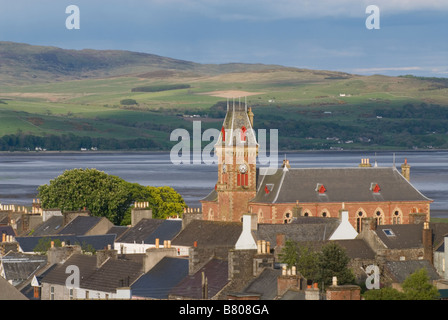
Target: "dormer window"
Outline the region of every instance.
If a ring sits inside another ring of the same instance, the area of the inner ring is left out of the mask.
[[[316,191],[320,194],[325,194],[326,190],[327,191],[324,185],[322,184],[317,184]]]
[[[247,130],[245,126],[242,126],[241,131],[241,141],[244,142],[246,141],[246,134]]]
[[[226,138],[225,129],[223,125],[221,130],[222,136],[222,141],[225,141]]]
[[[270,193],[273,189],[274,185],[272,184],[266,184],[265,188],[264,190],[266,195]]]
[[[371,189],[370,187],[371,191],[373,191],[375,193],[379,193],[381,189],[379,185],[376,183],[372,183],[371,185]]]

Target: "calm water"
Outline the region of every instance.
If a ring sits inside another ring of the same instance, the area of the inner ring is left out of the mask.
[[[65,170],[76,168],[95,168],[110,174],[118,176],[130,182],[135,182],[143,185],[162,186],[167,185],[173,187],[182,195],[189,206],[194,207],[199,207],[198,200],[206,196],[212,189],[216,183],[217,175],[215,165],[173,165],[170,160],[169,153],[87,153],[6,153],[0,154],[0,203],[5,204],[31,205],[32,199],[36,197],[36,190],[39,185],[46,184]],[[434,200],[431,209],[432,217],[448,217],[448,152],[395,152],[395,161],[398,168],[403,162],[406,157],[411,167],[411,181],[415,187],[428,197]],[[379,167],[389,167],[393,165],[394,157],[392,152],[377,153],[371,152],[306,152],[302,153],[287,153],[286,156],[289,160],[292,167],[353,167],[359,164],[361,158],[369,158],[372,164],[376,158]],[[278,160],[280,164],[286,154],[281,153]]]

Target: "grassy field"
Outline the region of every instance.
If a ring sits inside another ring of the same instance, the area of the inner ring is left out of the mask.
[[[0,87],[0,136],[11,134],[43,136],[69,134],[108,139],[152,139],[165,148],[170,147],[169,133],[176,128],[191,129],[192,119],[185,117],[196,113],[202,116],[193,120],[203,120],[203,130],[210,127],[219,128],[222,118],[212,119],[207,116],[212,107],[219,102],[226,102],[226,96],[233,96],[237,101],[244,92],[249,92],[246,103],[254,109],[256,128],[279,128],[281,137],[281,147],[285,149],[327,149],[332,148],[357,149],[412,148],[414,143],[420,147],[448,147],[448,118],[429,119],[430,124],[422,126],[422,132],[404,134],[402,129],[394,133],[394,128],[412,126],[420,118],[383,118],[378,115],[378,110],[398,110],[408,105],[448,108],[448,86],[436,86],[433,80],[408,77],[359,76],[333,72],[283,68],[277,69],[227,73],[218,75],[184,75],[174,72],[155,77],[148,77],[132,75],[93,79],[62,81],[51,83]],[[136,87],[186,83],[190,88],[153,92],[131,92]],[[124,99],[135,99],[138,105],[124,106],[119,103]],[[406,143],[399,146],[396,140],[399,134]],[[218,91],[222,93],[217,96],[211,94]],[[445,124],[445,131],[438,129]],[[327,140],[335,136],[339,140]]]

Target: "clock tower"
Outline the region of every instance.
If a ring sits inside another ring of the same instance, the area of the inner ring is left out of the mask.
[[[253,128],[253,114],[250,108],[248,109],[246,104],[242,105],[233,103],[233,106],[227,105],[227,113],[222,126],[220,135],[215,146],[215,153],[218,158],[218,179],[214,190],[206,198],[202,200],[203,211],[203,218],[206,220],[229,221],[241,221],[242,215],[249,212],[249,201],[255,197],[257,184],[256,163],[258,152],[258,146]]]

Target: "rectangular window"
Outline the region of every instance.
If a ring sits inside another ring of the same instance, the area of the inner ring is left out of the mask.
[[[73,300],[74,296],[73,298],[74,294],[74,289],[69,289],[69,299],[72,300]]]
[[[54,300],[54,293],[55,295],[54,291],[55,291],[53,286],[51,286],[50,289],[50,300]]]

